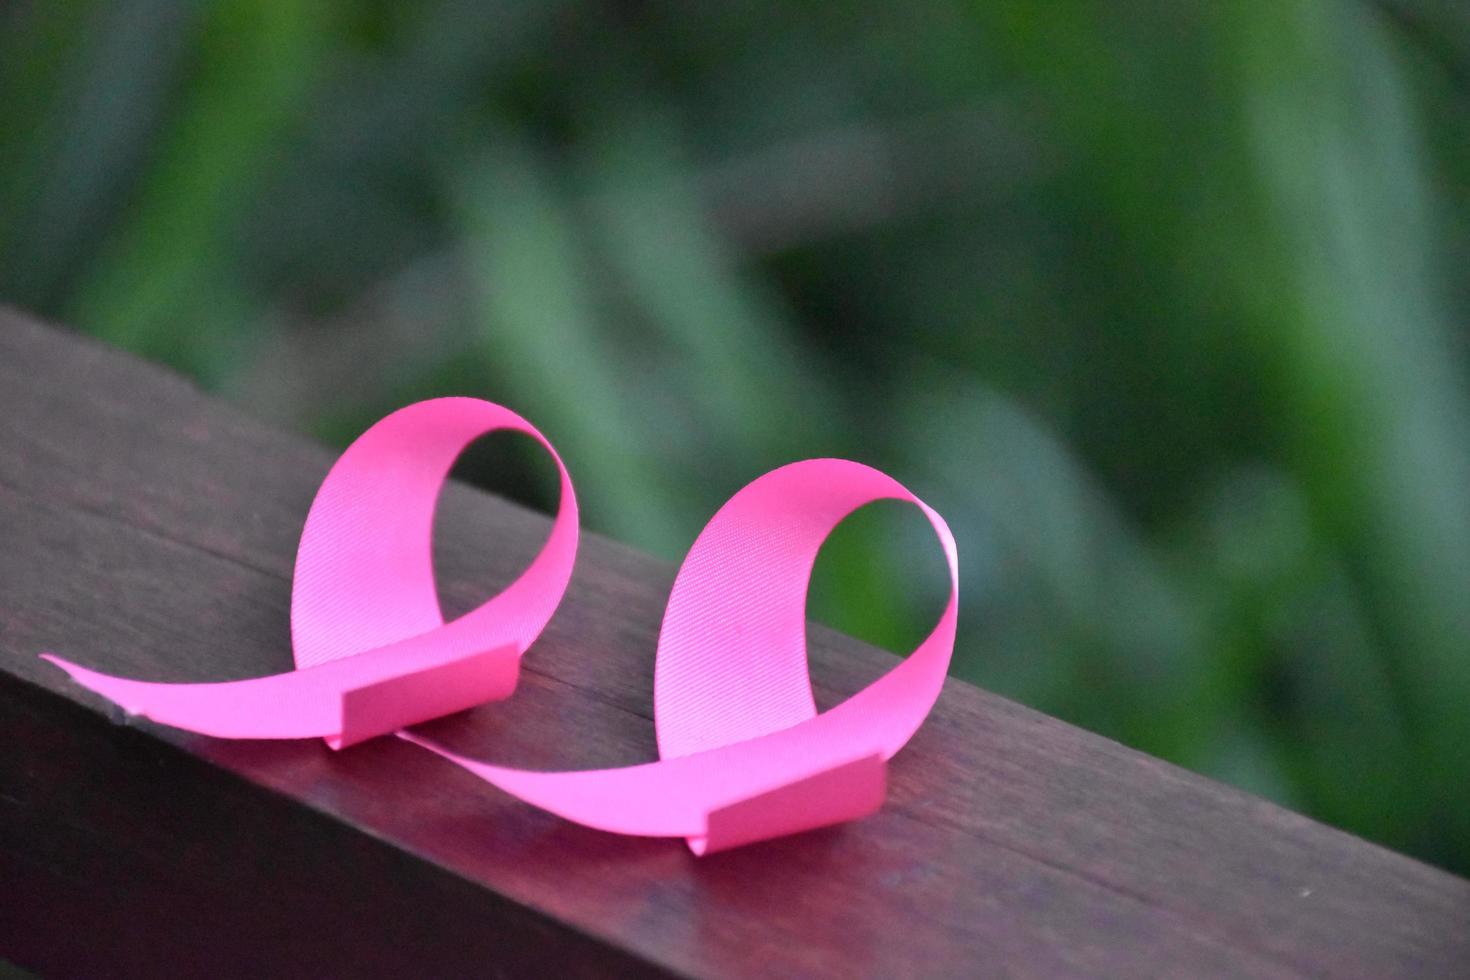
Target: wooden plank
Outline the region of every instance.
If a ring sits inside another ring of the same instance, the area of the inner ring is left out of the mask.
[[[13,314],[0,314],[0,868],[0,955],[48,973],[313,973],[651,970],[683,974],[1355,976],[1464,975],[1470,959],[1470,883],[952,680],[931,719],[892,765],[890,799],[880,814],[855,824],[696,859],[678,842],[629,839],[580,828],[521,804],[414,747],[386,738],[335,754],[319,742],[228,743],[122,719],[34,656],[47,649],[108,670],[154,679],[203,680],[258,675],[290,667],[286,610],[296,535],[331,452],[264,427],[159,368]],[[566,601],[531,655],[517,696],[425,727],[461,751],[511,764],[556,768],[641,762],[655,756],[650,714],[652,653],[672,568],[589,535]],[[446,490],[436,548],[446,606],[463,610],[511,579],[536,550],[549,521],[497,498],[457,484]],[[893,658],[844,636],[813,628],[813,670],[820,703],[831,703],[879,673]]]

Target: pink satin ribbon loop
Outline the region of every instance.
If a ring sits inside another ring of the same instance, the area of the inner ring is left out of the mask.
[[[931,709],[942,687],[953,650],[958,610],[958,562],[954,538],[941,517],[896,481],[871,467],[843,460],[819,459],[790,464],[765,475],[739,492],[716,514],[696,541],[676,578],[662,627],[655,668],[655,722],[661,761],[617,769],[564,772],[535,772],[495,766],[464,757],[409,732],[401,737],[438,753],[515,796],[584,825],[625,834],[684,837],[698,854],[857,818],[877,810],[885,794],[886,761],[906,743]],[[807,665],[805,605],[808,585],[818,550],[835,525],[859,507],[884,498],[918,505],[934,528],[948,564],[952,592],[935,628],[906,659],[843,703],[818,715],[813,701]]]
[[[570,579],[578,542],[578,511],[570,477],[551,444],[524,419],[503,407],[472,398],[444,398],[413,404],[384,418],[356,440],[331,468],[313,503],[299,544],[293,584],[291,623],[296,671],[231,682],[178,684],[139,681],[98,673],[50,654],[43,655],[84,685],[136,714],[180,728],[232,739],[324,737],[334,749],[511,694],[516,684],[521,656],[552,616]],[[543,444],[560,472],[560,501],[551,532],[539,555],[514,583],[476,609],[446,624],[439,606],[432,561],[432,529],[439,493],[458,455],[474,440],[495,430],[519,431]]]

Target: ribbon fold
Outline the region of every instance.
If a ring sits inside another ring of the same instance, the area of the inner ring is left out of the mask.
[[[298,547],[292,590],[291,631],[296,670],[271,676],[219,683],[156,683],[117,677],[87,669],[53,654],[42,654],[78,682],[136,714],[179,728],[225,738],[324,738],[334,750],[513,693],[522,655],[550,619],[570,579],[578,542],[578,510],[570,477],[555,450],[540,432],[511,410],[477,399],[456,397],[414,403],[384,418],[357,439],[330,469],[311,507]],[[532,564],[506,590],[446,625],[440,609],[432,565],[432,525],[440,491],[456,458],[474,440],[495,430],[516,430],[537,439],[554,459],[560,474],[560,502],[550,535]]]

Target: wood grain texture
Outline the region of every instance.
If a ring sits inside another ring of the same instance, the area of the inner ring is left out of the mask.
[[[1470,973],[1470,883],[953,680],[927,723],[891,766],[889,802],[874,818],[696,860],[680,842],[623,838],[577,827],[512,799],[429,754],[388,738],[334,754],[319,741],[228,743],[124,719],[35,657],[47,649],[105,670],[158,680],[232,679],[289,669],[288,582],[300,526],[332,452],[258,424],[164,370],[9,312],[0,314],[0,870],[0,956],[51,975],[259,974],[271,970],[310,975],[663,972],[698,975],[1337,976],[1464,976]],[[461,751],[515,765],[560,768],[640,762],[655,757],[650,711],[654,643],[673,568],[589,535],[565,603],[530,654],[517,696],[424,727]],[[446,607],[463,610],[508,582],[533,554],[549,527],[547,518],[459,484],[445,490],[435,550]],[[813,627],[813,671],[819,703],[831,704],[886,668],[892,655]]]

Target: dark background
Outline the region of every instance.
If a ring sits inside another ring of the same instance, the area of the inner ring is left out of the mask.
[[[129,0],[0,6],[0,298],[182,369],[255,414],[343,445],[383,412],[418,397],[467,392],[515,406],[553,438],[573,469],[589,526],[676,561],[717,506],[749,478],[796,457],[846,454],[889,470],[948,517],[960,541],[964,602],[955,672],[969,680],[1464,874],[1470,870],[1470,290],[1470,13],[1448,0],[1062,3],[598,3]],[[845,526],[822,556],[813,615],[900,651],[921,637],[944,596],[940,560],[920,518],[877,507]],[[509,444],[475,454],[465,475],[545,508],[554,489],[545,461]]]

